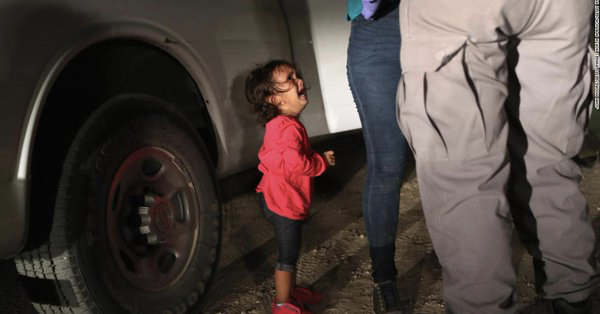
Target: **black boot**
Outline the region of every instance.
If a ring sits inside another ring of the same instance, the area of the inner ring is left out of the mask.
[[[375,314],[389,313],[402,314],[401,310],[400,301],[397,292],[396,286],[394,281],[389,280],[380,283],[374,288],[373,293],[373,306]]]

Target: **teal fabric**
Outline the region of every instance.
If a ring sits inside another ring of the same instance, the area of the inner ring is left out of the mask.
[[[362,8],[362,0],[348,0],[347,3],[347,18],[348,20],[352,20],[361,14]]]

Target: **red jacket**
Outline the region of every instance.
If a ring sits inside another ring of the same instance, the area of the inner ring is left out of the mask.
[[[307,134],[305,128],[297,118],[281,115],[276,117],[267,123],[263,143],[258,154],[260,161],[258,169],[264,174],[256,190],[263,193],[268,207],[272,211],[281,216],[297,220],[307,218],[312,196],[313,177],[322,174],[327,167],[324,158],[318,153],[311,151]]]

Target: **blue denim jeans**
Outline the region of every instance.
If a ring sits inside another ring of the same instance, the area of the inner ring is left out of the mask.
[[[273,226],[278,250],[278,259],[275,268],[282,271],[294,272],[295,271],[301,245],[301,232],[302,220],[294,220],[279,215],[271,211],[267,205],[263,193],[258,193],[258,201],[260,209],[264,216]]]
[[[399,207],[399,194],[410,150],[396,120],[396,91],[401,76],[400,57],[400,34],[398,16],[398,9],[379,19],[371,21],[359,16],[352,21],[351,34],[349,39],[347,73],[350,86],[361,120],[367,155],[367,174],[363,194],[363,209],[372,263],[372,276],[375,283],[395,279],[397,275],[394,259]]]

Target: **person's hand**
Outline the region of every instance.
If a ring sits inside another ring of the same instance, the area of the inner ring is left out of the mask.
[[[330,150],[329,151],[325,151],[323,154],[323,156],[328,166],[334,166],[335,164],[335,160],[334,151]]]

